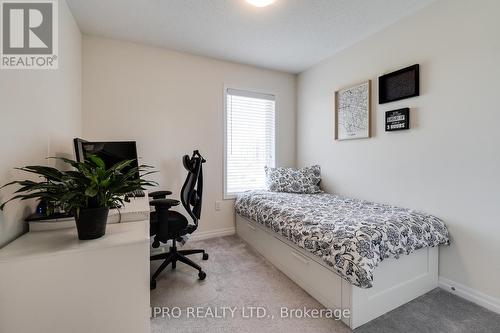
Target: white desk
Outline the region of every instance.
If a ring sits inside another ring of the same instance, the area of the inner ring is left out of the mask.
[[[17,333],[35,332],[40,333],[150,333],[149,264],[149,220],[136,222],[109,224],[105,236],[96,240],[82,241],[78,240],[75,228],[27,233],[0,250],[0,332]]]

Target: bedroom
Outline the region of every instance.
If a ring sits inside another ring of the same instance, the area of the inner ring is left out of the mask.
[[[260,8],[243,0],[179,1],[94,1],[62,0],[54,2],[53,42],[57,68],[4,68],[0,68],[1,143],[0,186],[14,180],[36,179],[16,168],[35,164],[64,170],[63,161],[46,160],[47,156],[75,158],[74,137],[91,142],[135,142],[136,156],[156,172],[145,178],[157,183],[144,191],[172,191],[166,200],[182,201],[183,184],[193,165],[203,165],[201,216],[192,217],[181,203],[173,208],[191,224],[200,223],[189,239],[176,237],[179,251],[202,248],[208,260],[198,253],[188,256],[207,276],[199,280],[200,272],[180,261],[169,265],[150,281],[163,259],[149,262],[151,256],[167,253],[173,240],[160,241],[160,248],[115,247],[116,253],[95,254],[120,235],[118,228],[128,215],[146,216],[140,224],[150,228],[150,206],[147,197],[132,199],[134,208],[110,209],[106,234],[97,240],[78,241],[73,219],[48,222],[23,222],[38,206],[37,200],[9,202],[0,213],[0,266],[4,280],[0,291],[0,332],[23,332],[42,327],[47,331],[99,332],[298,331],[308,328],[314,332],[387,331],[497,332],[500,326],[500,278],[498,204],[500,198],[498,108],[499,2],[491,0],[471,1],[434,0],[319,1],[277,0]],[[362,268],[337,265],[335,245],[351,239],[350,226],[376,227],[382,222],[381,240],[361,227],[353,232],[362,233],[379,252],[364,251]],[[63,232],[72,249],[53,248],[69,261],[40,271],[34,260],[19,258],[48,250],[46,237],[61,237]],[[350,132],[338,116],[350,111],[363,114],[361,130]],[[380,262],[380,243],[390,247],[389,234],[405,239],[404,249],[390,248],[387,260]],[[416,220],[434,230],[424,232],[419,245],[408,244]],[[333,310],[335,319],[324,312],[316,318],[305,318],[304,307],[310,310]],[[16,186],[0,189],[0,204],[11,198]],[[399,72],[406,95],[389,85]],[[69,265],[79,260],[89,268],[83,273]],[[72,308],[87,312],[89,319],[82,322]],[[392,119],[402,130],[386,131]],[[37,232],[49,225],[72,227]],[[248,198],[243,191],[266,189]],[[369,280],[350,279],[357,272]],[[260,149],[263,154],[248,154],[248,149]],[[187,171],[181,158],[188,153]],[[354,104],[348,93],[360,95]],[[243,165],[238,154],[247,151]],[[43,42],[47,36],[34,31]],[[1,1],[3,5],[24,1]],[[396,233],[388,223],[397,223]],[[33,314],[33,320],[21,320]]]

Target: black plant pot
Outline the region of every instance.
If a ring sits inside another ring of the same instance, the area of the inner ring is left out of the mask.
[[[79,216],[75,218],[78,234],[78,238],[81,240],[87,240],[96,239],[101,237],[105,234],[109,208],[94,208],[90,209],[81,209]]]

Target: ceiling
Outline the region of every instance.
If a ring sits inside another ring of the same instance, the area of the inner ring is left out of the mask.
[[[262,8],[253,7],[243,0],[67,0],[82,32],[122,40],[142,43],[174,50],[272,69],[295,73],[301,72],[338,51],[391,24],[409,14],[429,4],[435,0],[277,0],[272,5]]]

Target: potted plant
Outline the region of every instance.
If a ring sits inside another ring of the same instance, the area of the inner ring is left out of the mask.
[[[90,156],[86,161],[80,162],[64,158],[57,158],[72,168],[68,171],[62,171],[55,168],[44,166],[28,166],[17,169],[40,176],[43,180],[37,181],[27,180],[10,182],[0,188],[16,184],[20,186],[11,199],[0,205],[2,211],[8,202],[18,199],[24,200],[35,199],[50,203],[71,214],[75,217],[79,240],[97,239],[105,234],[107,218],[110,208],[122,205],[127,201],[127,194],[139,189],[144,189],[144,186],[152,186],[157,184],[141,178],[153,172],[146,172],[150,167],[145,165],[137,166],[132,166],[133,160],[126,160],[107,168],[103,160],[96,156]],[[145,171],[141,177],[135,176]]]

